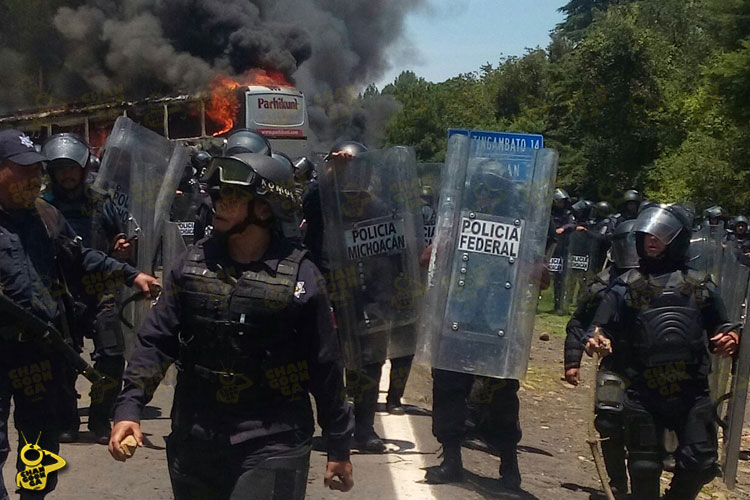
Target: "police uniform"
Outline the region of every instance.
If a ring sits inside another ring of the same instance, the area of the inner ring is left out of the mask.
[[[46,202],[38,198],[35,211],[6,211],[0,207],[0,288],[3,294],[42,319],[62,326],[63,319],[60,298],[64,291],[60,269],[64,270],[69,281],[79,281],[87,276],[98,275],[111,276],[131,286],[138,272],[132,267],[109,258],[101,252],[74,244],[76,234],[57,210]],[[61,430],[61,412],[65,410],[61,397],[69,369],[59,354],[24,337],[10,324],[0,329],[0,430],[0,461],[4,462],[9,449],[7,438],[7,421],[10,398],[15,400],[15,425],[30,440],[39,437],[39,444],[44,450],[54,453],[59,451],[58,435]],[[50,476],[42,496],[53,489],[56,483],[56,473]],[[17,465],[19,472],[25,467],[19,458]],[[33,493],[24,491],[21,498]]]
[[[309,394],[316,398],[318,421],[322,428],[330,461],[348,461],[352,428],[351,409],[344,399],[343,367],[323,277],[304,251],[294,246],[275,231],[262,259],[248,264],[235,263],[229,257],[226,235],[216,234],[190,247],[174,266],[165,281],[164,290],[138,332],[137,342],[125,374],[125,385],[115,411],[115,421],[138,421],[170,363],[176,363],[178,375],[172,410],[172,431],[167,442],[167,457],[175,499],[245,498],[259,487],[264,495],[277,499],[304,499],[314,422]],[[264,164],[255,154],[239,155],[232,159],[251,158],[255,169]]]
[[[92,277],[72,287],[73,294],[85,307],[84,313],[77,318],[77,328],[95,341],[92,356],[95,369],[107,378],[96,384],[92,384],[90,395],[91,402],[88,427],[99,439],[109,436],[109,421],[115,400],[120,391],[125,363],[123,332],[117,313],[117,296],[123,283],[109,282]],[[107,253],[111,251],[117,239],[125,236],[122,222],[108,196],[98,193],[87,185],[81,186],[80,195],[72,199],[60,193],[53,180],[53,187],[42,196],[45,200],[60,210],[75,232],[83,240],[83,245]],[[76,374],[72,373],[71,388],[72,398],[68,402],[73,412],[63,430],[76,435],[80,423],[77,413],[77,402],[74,389]]]
[[[603,299],[592,324],[602,326],[607,337],[613,340],[613,350],[621,350],[625,361],[624,374],[628,383],[624,405],[625,438],[633,499],[652,500],[660,498],[660,478],[664,451],[661,439],[665,428],[677,432],[680,447],[675,451],[676,471],[665,499],[684,500],[694,499],[702,487],[716,475],[717,439],[707,377],[710,364],[707,339],[731,329],[724,306],[708,274],[686,268],[685,261],[690,238],[690,221],[679,208],[654,206],[641,211],[634,228],[639,239],[638,251],[641,256],[641,268],[625,273]],[[670,242],[661,259],[647,258],[643,246],[643,235],[667,227],[668,223],[679,232],[659,238]]]

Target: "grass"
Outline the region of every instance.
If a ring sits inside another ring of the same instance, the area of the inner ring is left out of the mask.
[[[537,313],[535,325],[535,333],[547,332],[552,336],[563,338],[565,337],[565,327],[570,318],[570,314],[559,316],[554,310],[554,292],[551,285],[547,290],[543,291],[537,307]]]

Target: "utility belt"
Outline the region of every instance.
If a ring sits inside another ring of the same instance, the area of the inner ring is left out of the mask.
[[[204,381],[214,384],[227,383],[239,377],[243,377],[253,381],[254,385],[259,382],[253,379],[251,375],[243,372],[237,372],[231,369],[225,370],[216,370],[197,364],[190,364],[178,361],[176,364],[178,371],[184,373],[189,376],[191,375],[196,376]]]

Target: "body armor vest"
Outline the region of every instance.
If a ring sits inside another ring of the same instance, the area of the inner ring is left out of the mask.
[[[51,191],[44,194],[43,198],[59,210],[73,229],[77,235],[81,237],[84,246],[108,253],[111,249],[112,244],[107,236],[103,223],[104,213],[104,198],[89,187],[85,186],[81,198],[73,201],[65,200]]]
[[[701,309],[710,295],[708,289],[709,277],[704,273],[692,270],[678,271],[658,276],[644,276],[637,271],[630,271],[622,279],[628,284],[627,301],[628,307],[635,312],[635,322],[633,326],[634,342],[632,349],[640,364],[646,367],[662,366],[671,363],[683,362],[689,365],[696,365],[703,362],[707,353],[707,341],[702,320]]]
[[[215,240],[208,240],[191,248],[183,268],[183,279],[179,293],[182,310],[179,367],[183,375],[191,378],[191,395],[202,404],[222,403],[222,411],[232,413],[233,408],[243,411],[237,403],[257,404],[268,407],[286,400],[305,398],[309,374],[306,360],[308,355],[306,341],[295,338],[294,321],[296,317],[294,294],[300,264],[306,252],[296,248],[280,260],[275,273],[265,268],[260,271],[245,271],[236,278],[225,270],[218,261],[206,257],[204,245],[214,244]]]

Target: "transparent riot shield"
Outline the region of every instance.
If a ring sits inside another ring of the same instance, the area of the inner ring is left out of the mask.
[[[565,248],[566,252],[562,271],[563,275],[563,292],[561,309],[567,314],[572,306],[576,305],[580,296],[584,294],[593,278],[603,269],[599,268],[602,247],[601,241],[592,236],[590,232],[586,231],[575,231],[569,234]]]
[[[180,234],[186,246],[195,243],[195,226],[198,215],[198,210],[201,200],[201,193],[199,192],[183,192],[175,196],[172,206],[170,216],[170,222],[176,224]]]
[[[750,342],[741,342],[739,356],[734,360],[720,359],[714,356],[710,380],[711,388],[715,401],[716,412],[723,424],[723,448],[721,461],[725,483],[732,489],[735,484],[747,394],[748,377],[750,373]],[[737,330],[742,330],[745,324],[749,294],[750,268],[741,262],[738,254],[733,247],[729,246],[723,252],[719,290],[726,307],[729,321],[739,326]]]
[[[713,281],[718,284],[720,279],[722,251],[721,240],[724,233],[723,224],[719,226],[714,226],[704,225],[698,230],[693,232],[689,250],[689,266],[694,269],[706,272],[711,275]]]
[[[125,117],[119,116],[106,143],[104,156],[95,183],[95,188],[110,195],[119,214],[131,232],[128,237],[135,237],[137,251],[136,266],[139,270],[157,275],[157,259],[165,225],[168,220],[175,193],[185,167],[189,160],[188,149],[178,143],[172,142]],[[136,329],[145,315],[148,304],[141,301],[124,311]],[[126,332],[126,352],[128,355],[133,344],[133,332]],[[125,297],[129,296],[133,291],[127,291]],[[163,262],[165,268],[171,263]]]
[[[471,143],[469,138],[457,135],[450,137],[438,210],[437,229],[432,252],[420,331],[418,360],[440,369],[500,378],[521,379],[526,372],[540,283],[545,262],[545,249],[550,213],[549,207],[556,174],[557,156],[555,151],[512,148],[483,149],[487,143]]]
[[[424,232],[424,247],[428,247],[432,244],[435,234],[437,215],[437,204],[440,191],[441,174],[443,166],[443,163],[418,163],[417,168],[421,188],[420,193],[421,209]]]
[[[328,253],[330,270],[326,279],[334,309],[346,366],[352,369],[383,361],[389,357],[400,357],[413,354],[415,346],[414,327],[418,313],[417,304],[422,293],[418,260],[423,232],[419,196],[419,186],[415,170],[415,154],[410,148],[397,147],[386,150],[371,151],[352,159],[334,158],[326,163],[319,177],[325,228],[325,242]]]

